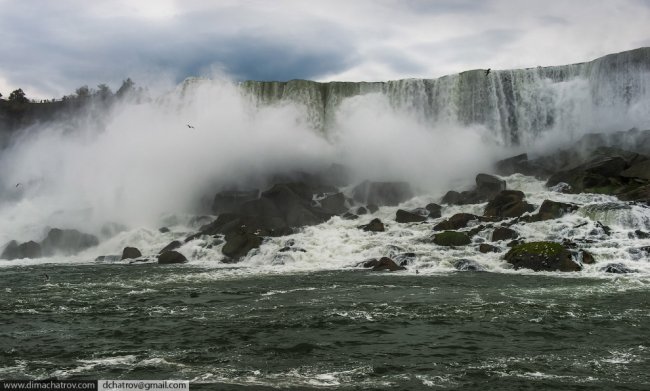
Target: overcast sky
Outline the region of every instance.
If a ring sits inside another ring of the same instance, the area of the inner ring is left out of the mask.
[[[208,75],[214,69],[225,71],[236,79],[285,80],[300,78],[323,81],[338,80],[383,80],[418,77],[431,78],[475,68],[500,69],[564,64],[589,60],[606,54],[650,45],[650,0],[475,0],[362,0],[328,1],[218,0],[0,0],[0,91],[5,97],[15,88],[22,87],[29,97],[59,97],[82,85],[93,87],[105,81],[115,90],[123,79],[131,76],[139,86],[161,79],[177,82],[189,76]]]

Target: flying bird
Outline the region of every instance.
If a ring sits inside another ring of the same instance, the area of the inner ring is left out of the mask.
[[[21,186],[21,183],[17,183],[15,187],[17,188],[17,187]]]
[[[491,70],[491,68],[488,68],[485,72],[485,76],[488,76]]]
[[[195,129],[195,127],[189,124],[186,124],[188,128],[193,129]]]
[[[44,274],[42,275],[43,277],[44,282],[48,282],[50,278],[48,274]]]

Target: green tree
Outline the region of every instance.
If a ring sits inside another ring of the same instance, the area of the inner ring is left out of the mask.
[[[75,90],[76,95],[79,100],[85,100],[89,98],[91,94],[91,93],[87,85],[85,85],[80,87]]]
[[[127,80],[124,80],[120,88],[116,91],[116,96],[121,97],[122,97],[133,92],[135,83],[129,78],[125,79]]]
[[[9,96],[8,100],[13,103],[23,104],[24,103],[28,103],[29,101],[26,97],[26,95],[23,90],[19,88],[19,89],[13,91]]]
[[[112,96],[112,92],[110,88],[105,84],[100,84],[97,86],[98,90],[96,92],[95,96],[96,96],[102,101],[107,101]]]

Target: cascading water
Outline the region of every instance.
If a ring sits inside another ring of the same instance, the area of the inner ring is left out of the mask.
[[[502,145],[528,145],[544,132],[557,130],[578,136],[583,132],[619,130],[635,126],[643,128],[650,127],[650,54],[650,47],[608,55],[589,62],[571,65],[511,70],[494,70],[486,75],[484,70],[474,70],[435,79],[411,79],[383,82],[365,82],[355,83],[339,82],[321,83],[304,80],[294,80],[286,82],[270,82],[248,81],[241,85],[258,103],[265,104],[288,101],[304,105],[314,126],[325,131],[334,126],[336,110],[344,99],[361,94],[376,93],[385,95],[394,107],[416,115],[424,122],[433,126],[452,124],[470,125],[477,124],[487,126]]]

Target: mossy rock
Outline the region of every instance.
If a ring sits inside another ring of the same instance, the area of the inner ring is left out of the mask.
[[[438,233],[434,235],[433,242],[438,245],[443,246],[462,246],[467,245],[471,243],[471,239],[467,234],[463,232],[451,231],[443,231],[445,232]]]
[[[505,256],[505,260],[509,263],[513,265],[515,269],[525,268],[537,271],[578,271],[582,269],[582,265],[574,261],[569,251],[561,244],[553,242],[531,242],[515,245]]]

